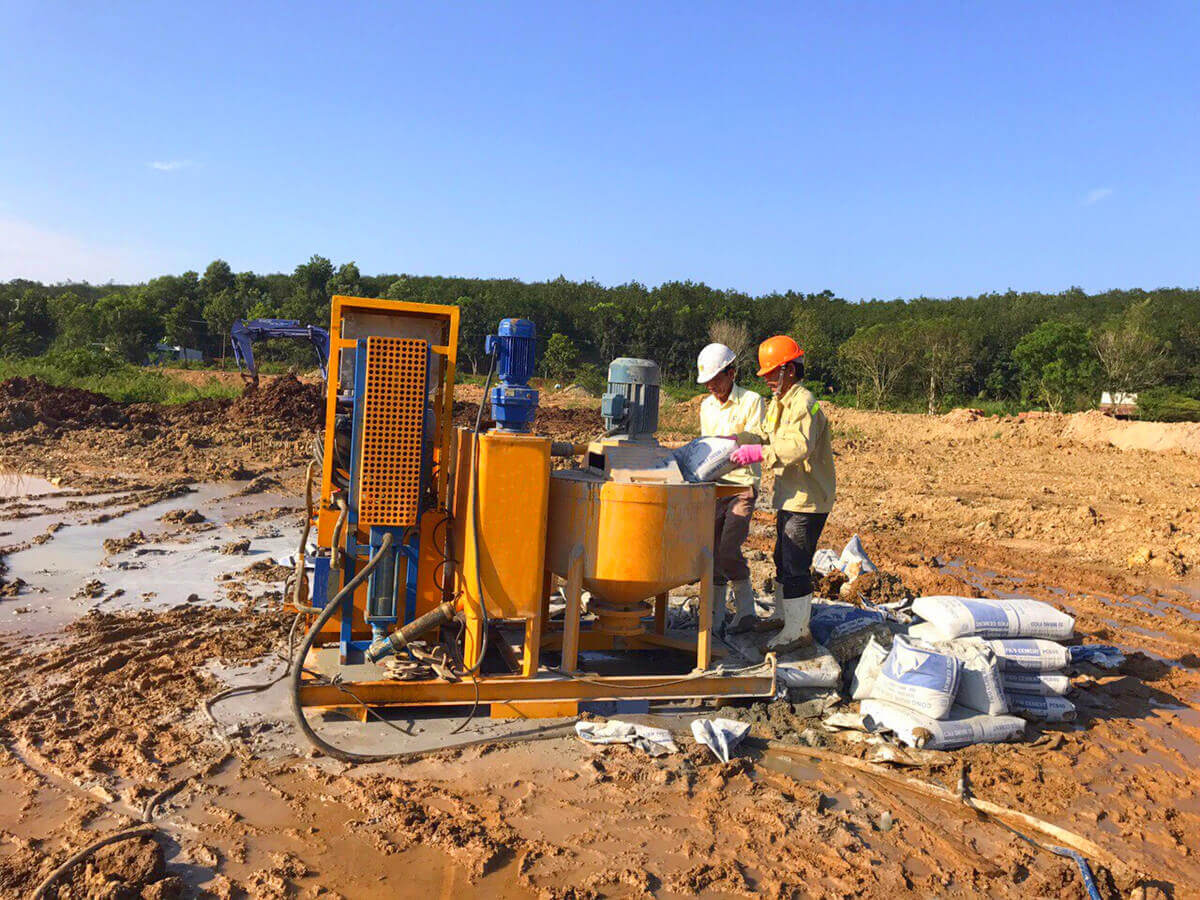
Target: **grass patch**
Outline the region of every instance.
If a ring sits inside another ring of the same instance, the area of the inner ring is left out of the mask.
[[[40,357],[0,359],[0,381],[15,377],[36,377],[55,386],[80,388],[104,395],[119,403],[148,402],[163,404],[177,404],[205,398],[234,398],[240,395],[242,387],[220,383],[215,377],[199,385],[190,384],[151,368],[139,367],[92,350],[53,351]]]

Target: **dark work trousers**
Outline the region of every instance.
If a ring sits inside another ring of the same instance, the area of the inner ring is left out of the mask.
[[[774,556],[776,579],[780,582],[784,598],[801,597],[812,593],[812,584],[810,571],[817,544],[828,517],[828,513],[809,513],[778,510],[776,518],[777,533]]]
[[[748,487],[743,491],[735,495],[718,499],[716,505],[714,543],[714,583],[719,584],[748,579],[750,575],[749,568],[742,551],[742,546],[747,538],[757,497],[757,489]]]

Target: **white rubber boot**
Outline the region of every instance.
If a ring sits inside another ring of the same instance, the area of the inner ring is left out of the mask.
[[[726,584],[714,584],[712,592],[712,610],[711,629],[716,635],[724,632],[727,612],[726,601],[728,588]]]
[[[755,600],[755,593],[749,579],[744,579],[730,583],[734,594],[735,611],[728,631],[732,634],[744,633],[754,629],[758,621]]]
[[[783,616],[784,623],[780,632],[768,642],[767,649],[779,653],[784,653],[810,646],[812,640],[809,624],[811,611],[812,593],[801,597],[791,598],[781,598],[779,602]]]

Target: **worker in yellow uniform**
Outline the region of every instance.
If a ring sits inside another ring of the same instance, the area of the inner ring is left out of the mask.
[[[751,629],[756,619],[755,596],[750,580],[750,571],[741,548],[748,535],[761,477],[761,466],[755,464],[747,468],[736,469],[721,479],[722,483],[737,485],[743,489],[737,493],[719,498],[716,503],[714,539],[714,578],[713,629],[720,633],[725,623],[727,595],[732,591],[735,607],[729,630],[734,633]],[[698,355],[698,383],[706,386],[709,395],[701,402],[699,413],[701,436],[728,436],[757,431],[764,415],[764,402],[761,396],[736,384],[736,355],[732,349],[722,343],[709,343]]]
[[[768,644],[768,649],[785,653],[811,644],[809,625],[812,599],[811,564],[822,531],[835,498],[835,475],[829,424],[816,398],[799,382],[803,374],[803,349],[789,336],[777,335],[763,342],[758,350],[759,374],[764,378],[774,394],[761,426],[750,435],[738,434],[739,446],[730,457],[739,467],[763,463],[774,474],[773,507],[776,511],[776,537],[775,552],[777,608],[783,613],[783,629]]]

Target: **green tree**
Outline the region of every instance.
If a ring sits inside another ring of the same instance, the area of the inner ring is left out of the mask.
[[[573,342],[566,335],[559,333],[554,333],[550,337],[542,354],[542,366],[548,377],[555,379],[566,380],[572,372],[578,357],[578,352]]]
[[[912,358],[903,329],[894,324],[886,325],[881,323],[857,330],[839,349],[839,357],[856,387],[860,400],[864,394],[872,408],[877,409],[891,399],[901,381],[910,369]]]
[[[959,379],[968,372],[971,347],[961,323],[947,316],[907,323],[906,332],[913,348],[914,366],[924,388],[928,415],[937,413],[943,395],[956,387]]]
[[[1104,378],[1103,387],[1110,392],[1133,393],[1155,385],[1164,377],[1168,348],[1155,338],[1148,328],[1148,312],[1144,303],[1128,308],[1121,317],[1108,323],[1093,335],[1092,342]]]
[[[232,291],[235,286],[235,277],[229,264],[225,260],[217,259],[210,263],[200,280],[201,293],[206,297],[212,297],[225,291]]]
[[[1087,330],[1077,322],[1046,321],[1020,339],[1011,355],[1018,369],[1023,400],[1044,405],[1054,413],[1078,406],[1097,387],[1098,365],[1089,342]]]
[[[330,291],[329,286],[334,276],[334,269],[329,259],[314,254],[308,262],[297,266],[291,278],[292,290],[283,310],[286,317],[298,320],[303,324],[318,324],[329,320]]]
[[[20,296],[10,298],[0,295],[0,355],[13,356],[26,356],[35,355],[45,351],[54,337],[55,324],[47,299],[36,290],[27,290]]]
[[[162,322],[149,300],[139,291],[108,295],[96,302],[95,307],[100,332],[105,348],[131,362],[142,364],[146,362],[150,351],[161,337]]]
[[[363,296],[362,278],[359,269],[355,263],[351,261],[340,266],[328,282],[327,291],[330,297],[335,295],[350,296]]]
[[[820,313],[814,306],[802,305],[797,308],[788,333],[794,337],[805,352],[804,363],[807,378],[821,381],[828,384],[835,379],[835,365],[837,358],[837,346]]]

